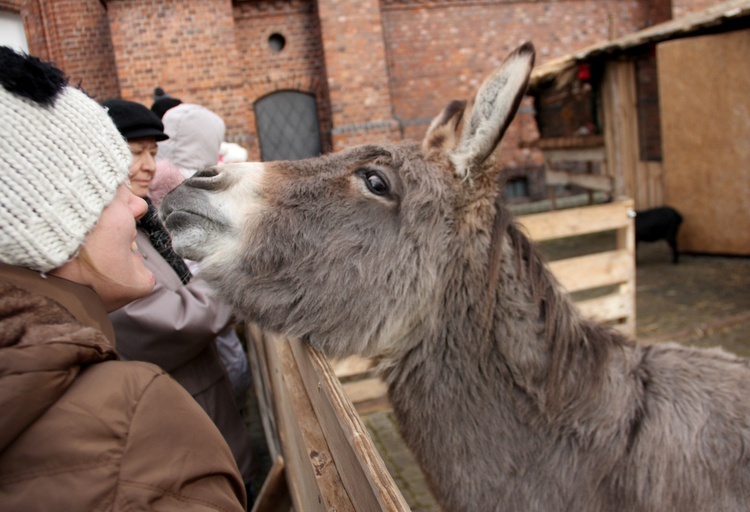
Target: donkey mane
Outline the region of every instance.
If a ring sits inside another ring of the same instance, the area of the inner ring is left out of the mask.
[[[590,388],[596,388],[608,372],[606,364],[613,350],[636,346],[632,341],[608,326],[582,318],[575,305],[565,293],[546,265],[545,260],[528,236],[520,230],[510,210],[502,204],[502,197],[499,193],[495,201],[496,210],[489,251],[487,291],[487,327],[491,330],[494,308],[499,307],[497,289],[500,279],[500,270],[506,256],[503,252],[503,238],[507,237],[512,263],[519,273],[519,277],[529,288],[536,309],[539,313],[539,322],[543,327],[543,338],[550,351],[550,366],[544,394],[547,398],[547,412],[552,414],[561,412],[570,400],[576,398],[580,392],[581,375],[585,375]],[[577,384],[576,389],[570,390],[570,384]],[[576,375],[575,379],[570,378],[571,373]]]

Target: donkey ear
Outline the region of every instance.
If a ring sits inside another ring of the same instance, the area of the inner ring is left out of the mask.
[[[533,45],[527,42],[510,54],[496,71],[485,80],[476,95],[470,109],[463,113],[461,134],[454,149],[450,152],[449,156],[459,177],[466,178],[492,155],[513,118],[526,91],[530,74],[534,64],[535,51]]]

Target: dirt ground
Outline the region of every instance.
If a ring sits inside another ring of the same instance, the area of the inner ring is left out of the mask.
[[[698,346],[721,346],[744,357],[750,357],[750,258],[682,255],[678,265],[672,265],[669,261],[669,251],[665,244],[643,244],[639,250],[636,277],[637,339],[641,342],[647,343],[671,340]]]

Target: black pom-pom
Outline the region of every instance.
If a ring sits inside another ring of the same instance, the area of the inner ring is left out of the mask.
[[[62,71],[52,65],[32,56],[21,54],[8,47],[0,46],[0,83],[7,91],[27,98],[44,106],[53,106],[56,99],[67,84],[67,79]]]

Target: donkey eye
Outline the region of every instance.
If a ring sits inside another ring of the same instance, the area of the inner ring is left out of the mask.
[[[385,178],[383,177],[375,170],[365,169],[362,173],[364,180],[369,191],[378,196],[385,196],[389,194],[390,188]]]

